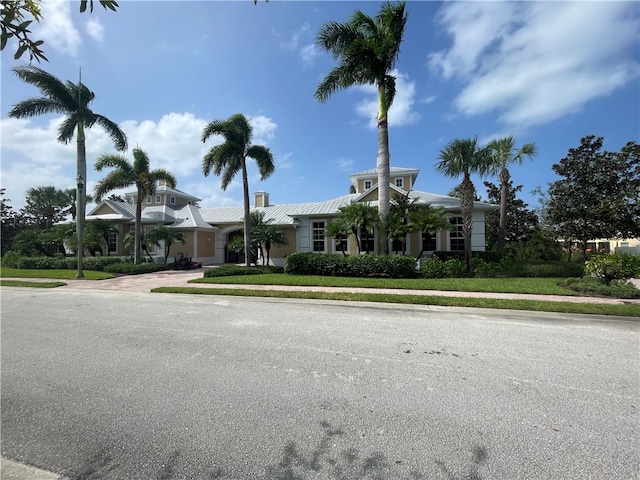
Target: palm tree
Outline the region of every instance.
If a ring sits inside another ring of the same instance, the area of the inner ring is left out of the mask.
[[[77,196],[77,189],[64,189],[64,194],[67,207],[64,213],[71,214],[72,220],[76,221],[77,209],[77,204],[76,200]],[[93,201],[93,197],[90,195],[85,195],[85,205],[88,203]]]
[[[226,120],[215,120],[209,123],[203,130],[202,137],[203,142],[213,135],[221,135],[226,139],[224,143],[212,147],[203,159],[202,165],[203,175],[208,176],[213,168],[213,174],[218,176],[222,175],[221,189],[225,191],[238,172],[242,172],[244,202],[244,238],[245,252],[250,252],[250,214],[248,180],[246,161],[247,157],[254,159],[257,164],[262,180],[267,178],[274,172],[275,168],[272,152],[265,146],[251,144],[252,136],[252,128],[247,119],[243,114],[238,113],[233,115]],[[246,267],[250,266],[250,254],[245,255]]]
[[[94,168],[99,171],[107,167],[116,168],[96,185],[94,192],[97,202],[101,201],[106,194],[116,189],[124,188],[134,185],[137,190],[135,224],[135,236],[134,263],[139,263],[142,242],[141,225],[142,198],[155,193],[157,180],[164,180],[171,189],[176,187],[176,179],[170,172],[164,169],[150,170],[150,161],[145,151],[140,148],[133,148],[134,161],[131,163],[121,155],[103,154],[96,161]]]
[[[250,213],[251,231],[251,240],[252,248],[262,252],[263,266],[265,263],[265,252],[266,254],[266,265],[270,265],[270,252],[271,246],[279,246],[288,245],[288,241],[281,231],[278,230],[276,225],[272,224],[273,219],[264,220],[264,211],[255,210]],[[256,261],[257,263],[258,254],[256,254]]]
[[[361,203],[353,201],[348,205],[339,208],[340,213],[338,218],[342,218],[349,225],[356,240],[358,255],[362,250],[362,244],[364,241],[366,248],[366,253],[369,253],[369,242],[367,241],[374,230],[374,226],[378,223],[379,218],[374,207],[366,203]],[[360,231],[364,234],[361,242],[360,236]]]
[[[97,250],[102,250],[103,245],[106,246],[107,257],[110,255],[109,242],[110,233],[118,233],[118,229],[111,223],[103,219],[96,219],[88,222],[85,234],[85,243],[91,243],[94,251]]]
[[[51,230],[54,222],[60,220],[64,217],[63,210],[67,205],[67,201],[65,191],[57,189],[55,186],[43,186],[39,187],[33,187],[28,189],[26,199],[27,205],[25,209],[37,218],[38,223],[42,225],[47,232]]]
[[[410,222],[416,231],[420,231],[424,234],[425,233],[434,234],[439,231],[451,229],[450,216],[442,207],[434,208],[429,205],[418,205],[416,209],[411,211],[409,215]],[[424,244],[423,243],[421,249],[415,260],[419,260],[424,252]]]
[[[528,143],[524,145],[518,150],[515,146],[515,140],[513,136],[509,136],[491,141],[487,147],[490,151],[491,161],[489,169],[489,173],[493,175],[497,175],[501,185],[499,219],[498,242],[498,252],[501,256],[504,252],[506,232],[507,202],[510,174],[508,167],[512,164],[522,164],[525,157],[532,158],[537,152],[537,148],[534,143]]]
[[[488,155],[487,149],[478,147],[477,137],[470,139],[455,139],[445,146],[439,153],[439,161],[436,165],[437,171],[450,178],[456,178],[462,175],[463,180],[460,186],[461,196],[461,211],[463,219],[463,233],[465,241],[465,259],[468,271],[470,269],[472,226],[472,214],[475,188],[470,176],[474,174],[485,175],[488,167],[487,160]]]
[[[343,246],[343,241],[347,240],[351,232],[350,226],[344,218],[339,216],[326,224],[325,231],[326,235],[334,239],[335,244],[340,250],[343,254],[343,256],[346,256],[346,252]]]
[[[9,113],[9,117],[16,118],[26,118],[43,114],[56,113],[66,115],[58,130],[58,141],[68,144],[76,133],[77,147],[77,164],[76,173],[78,206],[77,211],[78,263],[77,278],[83,278],[82,247],[82,237],[84,229],[86,202],[85,204],[87,170],[86,163],[85,130],[97,124],[105,130],[115,145],[116,150],[123,151],[127,149],[127,142],[126,135],[117,125],[107,118],[99,114],[94,113],[89,107],[95,96],[80,80],[77,84],[70,81],[63,82],[54,76],[34,66],[14,67],[13,72],[22,80],[40,89],[44,96],[26,99],[16,104]]]
[[[382,246],[382,253],[388,253],[388,240],[385,228],[390,206],[390,161],[388,131],[388,112],[393,102],[396,91],[396,78],[390,74],[399,55],[407,17],[404,1],[394,4],[386,1],[374,19],[357,9],[346,23],[327,22],[321,28],[316,41],[317,46],[331,53],[339,63],[330,71],[317,88],[314,95],[317,100],[324,103],[333,93],[357,85],[376,85],[378,92],[378,148],[377,161],[379,212],[381,219],[380,241]]]
[[[165,226],[159,226],[148,233],[146,241],[154,244],[159,247],[161,240],[164,244],[164,262],[166,265],[172,244],[179,242],[183,245],[187,242],[186,241],[182,232],[176,231]]]
[[[134,231],[130,231],[125,235],[123,243],[124,248],[129,250],[135,247],[137,243],[137,239]],[[142,232],[139,238],[141,248],[146,254],[150,261],[154,260],[148,250],[147,236]]]
[[[390,213],[388,219],[388,230],[391,241],[396,243],[395,253],[397,254],[400,249],[396,247],[400,246],[402,251],[402,255],[405,255],[406,245],[406,236],[415,230],[414,226],[411,221],[410,214],[419,207],[416,203],[417,198],[411,199],[409,191],[402,195],[397,195],[391,200]]]

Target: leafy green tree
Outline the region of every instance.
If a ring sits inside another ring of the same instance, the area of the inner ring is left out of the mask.
[[[554,226],[558,235],[570,240],[575,240],[580,244],[583,257],[586,261],[587,241],[599,238],[634,238],[640,236],[640,160],[638,144],[630,142],[618,153],[602,152],[603,138],[592,136],[582,137],[580,147],[569,149],[567,156],[552,166],[553,171],[561,178],[549,185],[546,212],[549,223]]]
[[[455,139],[445,146],[439,153],[439,161],[436,165],[437,171],[450,178],[456,178],[463,175],[463,180],[460,186],[461,196],[461,211],[463,219],[463,233],[465,240],[465,259],[468,271],[470,269],[472,228],[472,215],[475,187],[471,179],[471,174],[476,174],[482,177],[486,174],[488,167],[488,152],[486,148],[480,148],[477,142],[477,137],[466,139]]]
[[[493,175],[497,175],[500,182],[500,199],[499,224],[497,250],[500,255],[504,254],[504,251],[508,221],[507,210],[509,192],[508,191],[510,178],[509,166],[513,164],[522,164],[526,157],[531,158],[537,153],[537,149],[534,143],[528,143],[524,145],[518,150],[515,146],[515,140],[513,136],[508,136],[491,141],[488,145],[490,162],[488,173]]]
[[[29,61],[35,59],[39,62],[42,60],[48,61],[44,53],[39,47],[45,42],[41,40],[34,41],[30,37],[31,32],[28,28],[34,21],[39,22],[43,19],[41,12],[42,0],[2,0],[0,12],[1,21],[0,50],[4,50],[9,39],[14,38],[18,41],[18,47],[14,55],[15,60],[21,58],[24,53],[29,52]],[[99,0],[99,2],[105,9],[116,11],[118,4],[115,0]],[[93,0],[80,0],[80,12],[85,12],[89,3],[90,11],[93,12]]]
[[[277,227],[272,223],[273,219],[264,219],[264,211],[258,210],[253,210],[250,215],[251,229],[251,238],[252,252],[258,251],[264,265],[266,260],[266,264],[270,265],[270,251],[272,246],[279,246],[288,245],[288,241]],[[257,263],[258,252],[255,256]]]
[[[224,143],[212,147],[203,159],[202,167],[204,176],[208,176],[212,172],[217,176],[222,176],[221,187],[225,191],[235,176],[241,171],[242,176],[244,203],[244,236],[245,252],[250,252],[250,205],[246,159],[251,158],[256,161],[262,180],[267,178],[274,172],[275,168],[272,152],[266,147],[261,145],[252,145],[252,128],[246,117],[239,113],[233,115],[226,120],[214,120],[205,127],[202,134],[202,143],[214,135],[220,135],[224,137]],[[250,266],[250,255],[245,255],[246,266]]]
[[[5,188],[0,188],[0,203],[1,223],[0,240],[1,254],[3,255],[8,251],[9,251],[15,237],[24,227],[24,222],[21,215],[17,213],[9,203],[10,199],[5,198]]]
[[[106,117],[93,112],[89,107],[95,96],[80,80],[77,85],[69,81],[65,83],[43,70],[33,66],[15,67],[13,72],[22,80],[40,89],[44,96],[27,99],[16,104],[9,113],[9,117],[16,118],[26,118],[39,115],[53,113],[65,114],[65,118],[58,130],[58,141],[68,144],[76,134],[77,152],[77,163],[76,167],[78,195],[77,219],[78,253],[78,267],[77,278],[83,278],[82,252],[83,254],[82,242],[85,218],[86,181],[87,177],[85,137],[85,129],[90,128],[97,124],[106,131],[118,151],[126,150],[127,146],[126,135],[117,125]]]
[[[506,198],[506,222],[505,241],[507,244],[512,242],[517,243],[522,243],[527,241],[535,231],[538,226],[538,217],[535,211],[527,209],[528,205],[521,199],[517,198],[517,194],[523,189],[522,184],[514,188],[513,183],[510,179],[507,184],[506,197],[501,186],[488,182],[484,182],[487,192],[489,202],[495,204],[499,203],[502,197]],[[500,218],[500,212],[495,210],[486,213],[485,218],[485,235],[488,248],[491,249],[497,248],[499,240],[500,230],[499,224]]]
[[[158,169],[150,170],[150,162],[147,153],[140,148],[133,148],[134,162],[130,162],[121,155],[103,154],[96,161],[94,168],[99,172],[106,168],[115,168],[95,186],[94,194],[98,203],[108,193],[114,190],[133,186],[137,189],[135,224],[135,233],[134,264],[139,263],[142,240],[141,224],[142,208],[142,199],[149,195],[155,195],[156,185],[159,180],[164,180],[170,188],[175,188],[177,182],[173,174],[164,169]]]
[[[17,233],[12,244],[12,250],[23,256],[34,256],[38,255],[53,256],[51,252],[47,249],[47,240],[43,234],[42,230],[34,226],[30,226]]]
[[[41,241],[46,247],[48,252],[55,252],[59,254],[66,255],[66,246],[73,237],[75,233],[75,225],[62,224],[54,226],[50,231],[45,232],[41,232]]]
[[[170,252],[171,246],[176,243],[184,245],[186,241],[183,233],[170,228],[166,226],[159,226],[149,232],[147,236],[147,242],[152,243],[159,247],[161,246],[161,241],[164,245],[164,262],[166,265]]]
[[[346,252],[344,248],[344,241],[347,240],[351,233],[351,229],[350,226],[343,216],[339,216],[327,223],[325,228],[325,232],[327,236],[333,238],[335,244],[337,248],[339,248],[343,255],[346,256]]]
[[[328,22],[321,27],[316,40],[318,46],[332,54],[338,65],[331,70],[318,86],[314,95],[317,100],[324,103],[333,93],[357,85],[375,85],[378,91],[378,146],[377,163],[379,212],[381,220],[380,239],[383,254],[387,254],[389,249],[386,228],[390,207],[390,162],[388,128],[388,112],[393,102],[396,92],[396,78],[391,73],[398,58],[408,16],[405,10],[405,3],[401,1],[396,4],[385,2],[376,16],[372,18],[359,10],[355,11],[346,23]]]
[[[349,225],[356,240],[359,255],[362,251],[362,243],[365,243],[366,253],[369,253],[369,244],[368,239],[374,232],[374,227],[378,224],[379,218],[376,209],[368,203],[361,203],[353,201],[350,204],[339,208],[339,213],[338,218],[340,218]],[[363,235],[363,239],[360,238],[360,231]]]

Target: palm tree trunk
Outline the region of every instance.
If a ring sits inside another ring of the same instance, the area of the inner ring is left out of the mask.
[[[463,230],[465,249],[465,260],[468,273],[470,270],[470,264],[472,253],[471,243],[472,235],[472,217],[474,186],[470,179],[469,175],[465,173],[464,179],[461,185],[462,197],[461,207],[463,219]]]
[[[250,211],[249,198],[248,179],[246,165],[246,158],[243,156],[242,163],[243,191],[244,199],[244,235],[245,257],[245,263],[246,267],[250,266],[251,255],[250,242]]]
[[[80,279],[84,277],[83,268],[83,261],[84,247],[83,240],[85,217],[86,182],[87,178],[85,139],[83,124],[80,121],[77,126],[77,198],[76,219],[77,241],[77,271],[76,278]]]
[[[380,226],[379,228],[380,236],[379,240],[381,248],[380,253],[385,255],[389,253],[387,223],[390,207],[390,159],[387,112],[384,87],[381,83],[378,87],[379,102],[378,125],[378,146],[377,163],[378,185],[378,205],[380,220]]]
[[[138,264],[140,260],[141,252],[141,219],[142,201],[141,197],[143,193],[142,189],[138,188],[136,203],[135,225],[134,250],[134,264]]]
[[[506,213],[508,189],[508,184],[510,177],[509,172],[507,168],[503,168],[499,174],[499,178],[501,185],[500,207],[499,218],[498,247],[498,253],[502,256],[504,252],[506,237]]]

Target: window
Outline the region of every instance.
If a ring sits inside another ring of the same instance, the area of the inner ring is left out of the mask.
[[[361,227],[360,230],[360,234],[361,252],[371,253],[376,251],[374,247],[375,243],[373,234],[368,233],[366,229]]]
[[[371,188],[372,186],[372,181],[370,180],[365,180],[364,183],[364,189],[366,190]]]
[[[156,195],[156,196],[155,200],[157,204],[161,203],[161,195]]]
[[[176,197],[172,196],[170,198],[170,203],[171,205],[175,205],[176,203]]]
[[[404,188],[404,184],[403,179],[402,177],[395,179],[395,186],[400,188]]]
[[[108,244],[108,248],[110,253],[117,253],[117,233],[109,233]]]
[[[449,233],[450,241],[450,251],[464,251],[465,247],[464,243],[463,222],[463,217],[452,217],[450,221],[452,225],[452,228]]]
[[[146,202],[147,204],[151,204],[152,202],[152,195],[151,197],[150,195],[146,197]]]
[[[313,250],[315,252],[325,252],[325,221],[318,221],[316,222],[312,222],[312,228]]]
[[[435,235],[428,232],[423,232],[422,235],[422,249],[425,251],[435,251],[437,250],[437,246],[436,239]]]

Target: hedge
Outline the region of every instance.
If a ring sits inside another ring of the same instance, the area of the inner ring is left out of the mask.
[[[415,278],[419,275],[416,269],[416,261],[411,257],[396,255],[353,255],[349,256],[337,255],[328,255],[311,252],[306,253],[296,252],[287,256],[284,269],[285,273],[307,275],[359,277]]]
[[[284,269],[282,267],[260,266],[253,266],[249,267],[233,265],[226,265],[218,267],[206,269],[204,272],[204,277],[221,277],[226,276],[249,275],[279,273],[283,273]]]
[[[126,263],[115,263],[104,266],[104,272],[132,275],[157,272],[158,271],[168,270],[172,268],[172,264],[166,264],[144,263],[140,264]]]
[[[72,270],[77,268],[77,259],[75,256],[65,257],[60,256],[52,257],[38,256],[40,257],[23,257],[12,252],[8,252],[2,259],[2,265],[8,267],[22,269],[68,269]],[[102,257],[83,257],[83,268],[87,270],[101,271],[106,270],[107,265],[132,263],[131,257],[113,256],[106,256]]]

